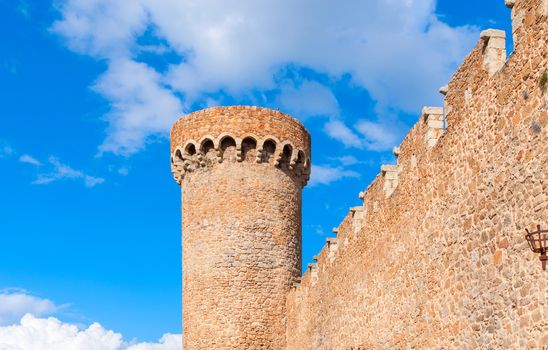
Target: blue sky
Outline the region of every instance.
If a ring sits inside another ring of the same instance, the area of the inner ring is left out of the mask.
[[[394,161],[391,153],[417,119],[422,105],[442,105],[437,89],[445,84],[479,38],[479,31],[491,27],[510,31],[510,12],[501,0],[474,1],[392,0],[350,1],[334,5],[326,1],[231,2],[213,1],[117,1],[93,0],[37,1],[0,0],[0,170],[0,326],[18,322],[24,312],[34,313],[36,317],[54,316],[63,322],[78,323],[83,329],[93,321],[122,334],[125,340],[156,341],[165,333],[181,333],[180,191],[170,174],[167,132],[171,123],[184,113],[214,105],[251,104],[280,109],[302,120],[312,135],[314,165],[311,184],[303,191],[303,266],[318,252],[351,206],[359,205],[358,192],[363,191],[379,171],[380,165]],[[7,316],[8,306],[1,304],[16,295],[24,300]]]

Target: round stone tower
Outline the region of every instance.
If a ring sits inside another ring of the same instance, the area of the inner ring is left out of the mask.
[[[301,273],[301,191],[309,179],[310,169],[310,135],[299,121],[278,111],[254,107],[235,106],[210,108],[187,115],[176,122],[171,131],[171,163],[173,175],[182,188],[183,312],[183,342],[185,350],[198,349],[285,349],[286,295]]]

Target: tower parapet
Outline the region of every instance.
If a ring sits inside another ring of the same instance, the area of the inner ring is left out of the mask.
[[[178,120],[171,129],[171,163],[173,175],[182,188],[183,304],[183,343],[185,349],[284,349],[286,344],[286,294],[301,278],[301,191],[310,176],[310,136],[301,123],[288,115],[264,108],[235,106],[211,108],[193,113]]]
[[[198,111],[178,120],[172,128],[171,137],[171,161],[172,173],[176,181],[181,184],[186,174],[202,168],[207,168],[224,161],[253,162],[260,164],[269,164],[278,168],[290,175],[304,187],[310,178],[310,137],[300,122],[286,114],[276,111],[263,108],[243,106],[232,106],[230,107],[218,107]]]

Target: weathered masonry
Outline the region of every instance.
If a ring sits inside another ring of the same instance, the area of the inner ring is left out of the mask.
[[[512,8],[514,50],[506,60],[505,33],[496,29],[483,31],[478,43],[447,85],[439,90],[445,95],[444,108],[424,107],[417,123],[395,151],[397,164],[383,166],[378,177],[360,196],[363,200],[362,210],[351,209],[337,229],[337,245],[327,243],[288,297],[287,349],[298,350],[315,349],[548,349],[548,272],[542,270],[536,256],[528,251],[524,229],[536,224],[548,225],[548,148],[547,144],[548,102],[548,0],[517,0],[505,2]]]
[[[180,119],[173,127],[171,133],[171,159],[173,175],[182,188],[183,234],[183,295],[184,349],[284,349],[286,342],[286,295],[301,274],[301,190],[308,180],[310,172],[310,136],[300,122],[285,114],[271,110],[253,107],[219,107],[199,111]]]
[[[174,177],[182,187],[183,235],[183,339],[185,349],[268,349],[311,350],[360,349],[548,349],[548,272],[542,270],[536,256],[529,251],[523,235],[537,224],[548,226],[548,0],[505,0],[512,11],[512,35],[515,50],[506,58],[506,32],[490,29],[482,32],[476,46],[440,93],[444,95],[444,107],[424,107],[417,115],[417,121],[401,144],[394,148],[397,163],[382,165],[378,176],[359,196],[364,203],[351,209],[301,277],[301,190],[310,176],[310,136],[299,122],[283,113],[255,107],[220,107],[196,112],[177,121],[171,131],[171,164]]]

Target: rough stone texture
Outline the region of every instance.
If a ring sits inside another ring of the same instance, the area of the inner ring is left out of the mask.
[[[542,272],[537,256],[528,250],[523,228],[548,224],[547,160],[548,87],[540,85],[541,76],[547,72],[548,0],[505,1],[511,8],[515,52],[505,61],[504,32],[485,30],[478,44],[441,93],[445,95],[444,109],[428,106],[401,145],[394,149],[398,165],[384,165],[379,175],[361,196],[364,206],[353,207],[317,256],[301,278],[301,190],[310,176],[310,137],[302,125],[291,117],[275,111],[253,107],[222,107],[199,111],[179,120],[172,129],[171,160],[173,175],[182,186],[183,218],[183,339],[185,349],[541,349],[548,346],[548,272]]]
[[[309,149],[310,143],[310,136],[301,123],[294,118],[281,112],[264,108],[244,106],[232,106],[205,109],[186,116],[176,121],[171,130],[171,151],[173,152],[177,146],[182,146],[190,141],[198,141],[208,136],[230,134],[240,137],[248,135],[254,136],[261,140],[270,136],[282,142],[287,141],[292,142],[297,149]]]
[[[287,115],[271,110],[252,107],[219,107],[196,112],[178,120],[171,131],[172,167],[175,178],[182,185],[183,240],[183,349],[286,349],[286,297],[290,288],[299,278],[301,271],[301,192],[310,172],[310,138],[302,124]]]
[[[548,113],[548,92],[540,84],[541,77],[548,69],[548,15],[546,0],[516,0],[513,4],[515,50],[507,60],[498,65],[493,59],[500,57],[500,42],[489,48],[494,32],[487,32],[488,40],[481,39],[444,90],[445,95],[446,130],[435,137],[438,142],[430,145],[424,141],[430,127],[422,117],[399,146],[397,186],[387,198],[385,176],[379,175],[362,196],[365,202],[361,211],[351,210],[338,227],[336,242],[329,241],[317,256],[317,263],[303,274],[301,282],[288,295],[287,349],[542,349],[548,346],[548,271],[542,271],[538,256],[530,251],[524,238],[524,229],[538,223],[547,227]]]

